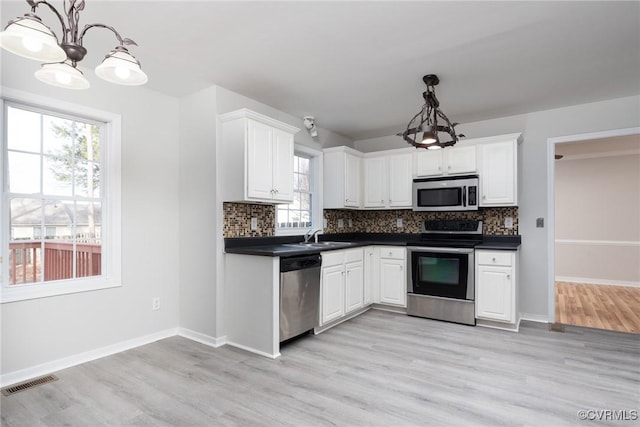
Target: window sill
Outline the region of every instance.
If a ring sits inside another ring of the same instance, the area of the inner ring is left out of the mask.
[[[16,285],[7,286],[2,289],[2,293],[0,297],[0,304],[43,298],[61,295],[105,289],[119,287],[123,286],[120,282],[101,277],[81,279],[53,281],[44,283]]]
[[[275,231],[275,235],[278,236],[294,236],[296,235],[303,236],[311,229],[315,230],[318,228],[312,227],[314,228],[311,227],[307,228],[298,228],[280,229],[276,229]],[[317,234],[322,234],[322,232],[321,232]]]

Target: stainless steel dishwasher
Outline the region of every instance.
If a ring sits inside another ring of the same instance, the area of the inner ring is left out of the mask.
[[[321,258],[319,254],[280,258],[280,343],[308,331],[318,326],[319,314],[320,278]]]

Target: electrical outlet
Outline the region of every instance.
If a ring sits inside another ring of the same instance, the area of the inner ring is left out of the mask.
[[[348,225],[350,228],[353,227],[353,222],[351,218],[348,220]]]
[[[257,230],[258,226],[258,222],[256,217],[252,217],[254,218],[251,218],[250,225],[251,230],[253,231]]]
[[[396,221],[396,227],[399,228],[403,228],[403,219],[401,218],[397,218]]]
[[[544,218],[540,217],[536,219],[536,227],[539,228],[544,228]]]
[[[152,299],[152,310],[155,311],[160,309],[160,299],[159,297],[155,297],[153,298]]]
[[[323,229],[326,229],[328,226],[328,220],[325,218],[323,218]]]
[[[504,222],[504,227],[507,229],[513,229],[513,218],[511,217],[505,217]]]
[[[338,228],[344,228],[344,220],[342,219],[338,219]]]

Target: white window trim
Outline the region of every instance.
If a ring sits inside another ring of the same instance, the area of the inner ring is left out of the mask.
[[[323,201],[322,197],[323,191],[323,152],[303,145],[295,144],[294,153],[305,155],[310,157],[313,182],[312,221],[312,229],[323,229]],[[274,223],[276,236],[282,236],[303,235],[310,229],[302,228],[278,228],[276,223]],[[277,221],[277,214],[274,220]]]
[[[122,286],[122,268],[121,249],[122,245],[121,218],[121,121],[120,115],[4,87],[0,87],[0,128],[5,129],[0,157],[3,172],[2,181],[2,196],[0,200],[0,214],[3,233],[0,233],[1,259],[7,262],[0,262],[2,273],[0,277],[0,303],[5,303],[117,287]],[[103,253],[102,276],[10,286],[2,281],[8,276],[8,245],[6,240],[10,237],[3,232],[9,227],[9,209],[4,196],[7,191],[7,172],[5,155],[6,131],[4,124],[4,115],[5,101],[12,101],[23,105],[55,111],[105,123],[104,130],[104,139],[107,143],[103,150],[105,168],[104,173],[104,194],[107,201],[102,220],[106,232],[102,236]]]

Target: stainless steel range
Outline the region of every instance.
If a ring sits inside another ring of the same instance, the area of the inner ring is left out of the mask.
[[[412,243],[408,248],[407,266],[408,280],[407,314],[415,316],[466,324],[475,326],[475,298],[474,247],[482,241],[482,221],[472,220],[444,220],[440,221],[424,221],[420,240]]]

